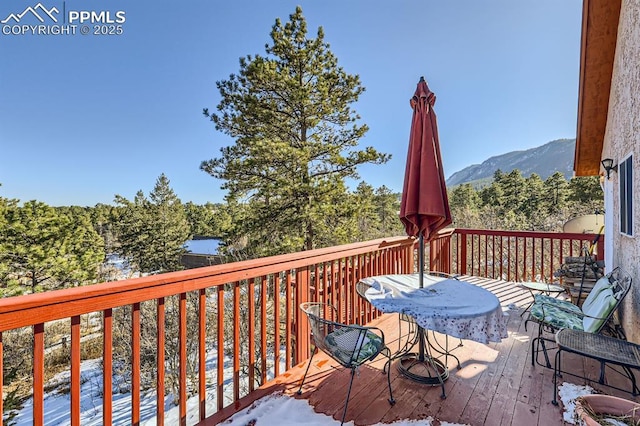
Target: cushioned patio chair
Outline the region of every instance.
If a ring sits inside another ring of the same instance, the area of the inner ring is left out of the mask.
[[[528,321],[539,323],[538,336],[532,340],[532,365],[534,365],[541,346],[544,354],[547,368],[551,366],[548,355],[545,341],[551,342],[555,340],[544,336],[545,332],[554,333],[561,329],[566,328],[583,331],[589,333],[598,333],[603,332],[615,336],[620,336],[617,327],[610,323],[614,313],[631,288],[632,277],[618,266],[608,274],[598,280],[580,308],[569,301],[557,299],[544,295],[537,295],[533,304],[530,309]]]
[[[392,359],[390,350],[385,346],[384,334],[380,328],[356,325],[347,325],[334,321],[337,317],[337,310],[332,305],[313,302],[307,302],[300,305],[300,309],[306,314],[310,324],[313,349],[297,394],[302,394],[302,388],[314,356],[318,348],[344,367],[351,369],[351,376],[342,417],[341,424],[344,423],[355,373],[357,368],[366,362],[374,360],[380,353],[388,358],[382,372],[386,372],[390,396],[388,400],[392,406],[395,402],[392,393],[390,378],[390,366]]]

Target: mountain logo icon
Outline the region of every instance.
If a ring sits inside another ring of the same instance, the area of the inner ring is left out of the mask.
[[[33,7],[29,6],[22,12],[18,14],[12,13],[7,16],[4,20],[0,21],[1,24],[6,24],[13,20],[15,23],[19,23],[25,15],[31,14],[39,21],[44,24],[45,20],[44,17],[48,17],[50,19],[55,23],[59,22],[54,14],[58,15],[59,11],[55,6],[48,10],[42,3],[39,3]]]

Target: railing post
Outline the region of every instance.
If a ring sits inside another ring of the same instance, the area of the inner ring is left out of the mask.
[[[600,260],[604,261],[606,257],[605,254],[605,246],[606,248],[605,239],[605,234],[602,234],[600,237],[598,242],[596,246],[597,252],[597,259]],[[613,265],[606,265],[605,263],[605,272],[609,267],[608,271],[610,271],[613,267]]]
[[[437,239],[424,243],[429,245],[428,266],[425,271],[441,271],[440,267],[438,264],[437,260],[439,257]]]
[[[0,332],[0,408],[0,413],[4,413],[4,407],[3,402],[4,398],[1,395],[4,395],[4,378],[3,351],[3,347],[2,332]],[[4,417],[0,416],[0,426],[2,426],[3,422],[3,418]]]
[[[451,240],[451,233],[447,238],[443,239],[441,246],[441,263],[442,271],[449,274],[451,273],[451,258],[450,254]]]
[[[33,331],[34,335],[33,340],[33,424],[36,426],[44,425],[44,338],[44,323],[38,323],[33,326]]]
[[[310,351],[310,332],[309,325],[307,320],[299,308],[300,304],[309,301],[310,291],[310,276],[308,267],[304,267],[296,271],[295,290],[296,298],[295,313],[294,317],[296,322],[295,335],[296,349],[295,347],[296,364],[308,358]]]
[[[460,234],[460,242],[459,246],[460,252],[460,256],[458,260],[459,266],[459,270],[461,275],[467,274],[467,234],[463,233],[464,234]]]

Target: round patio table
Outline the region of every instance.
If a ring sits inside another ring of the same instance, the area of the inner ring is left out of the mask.
[[[432,276],[425,274],[423,280],[423,288],[419,287],[419,274],[397,274],[368,277],[360,280],[369,286],[365,293],[367,300],[376,308],[385,313],[398,313],[407,315],[413,318],[418,326],[419,342],[425,334],[425,330],[432,330],[450,336],[476,341],[481,343],[498,342],[507,337],[507,329],[499,299],[488,290],[464,281]],[[448,377],[448,368],[433,357],[420,354],[407,353],[396,356],[401,359],[398,367],[402,374],[414,380],[433,385],[442,384],[444,397],[444,382]],[[435,375],[420,379],[409,370],[418,365],[429,367],[436,371]]]

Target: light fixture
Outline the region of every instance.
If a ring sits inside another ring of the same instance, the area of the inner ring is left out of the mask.
[[[606,176],[608,180],[610,177],[610,173],[612,170],[617,172],[618,167],[617,165],[613,166],[614,160],[610,158],[606,158],[601,161],[601,162],[606,172]]]

